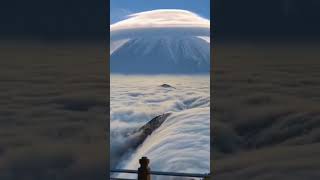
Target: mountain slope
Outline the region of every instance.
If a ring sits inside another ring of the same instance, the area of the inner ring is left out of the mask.
[[[210,63],[210,46],[208,42],[202,38],[191,36],[164,36],[156,37],[147,36],[143,37],[139,37],[131,39],[115,50],[111,55],[110,65],[112,73],[137,74],[157,74],[161,73],[178,74],[203,73],[209,73]]]

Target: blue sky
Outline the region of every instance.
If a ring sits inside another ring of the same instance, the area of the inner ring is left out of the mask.
[[[126,16],[130,14],[145,11],[156,9],[182,9],[191,11],[196,13],[205,18],[210,19],[210,0],[110,0],[110,18],[111,24],[112,24],[121,20],[125,19]]]

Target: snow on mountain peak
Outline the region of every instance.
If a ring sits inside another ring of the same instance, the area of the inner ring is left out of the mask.
[[[210,21],[201,17],[196,14],[186,10],[168,9],[161,9],[131,14],[128,19],[118,22],[110,26],[111,31],[110,36],[110,52],[111,58],[110,60],[111,72],[125,74],[131,73],[138,74],[172,74],[209,73],[210,65]]]

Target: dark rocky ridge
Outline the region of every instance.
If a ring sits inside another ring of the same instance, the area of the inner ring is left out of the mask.
[[[111,168],[115,168],[116,167],[118,163],[125,159],[126,159],[127,155],[131,154],[135,149],[143,143],[148,136],[152,134],[155,130],[159,128],[168,117],[172,113],[164,113],[164,114],[156,116],[144,125],[141,127],[134,130],[127,134],[125,138],[127,142],[123,147],[117,149],[117,151],[114,155],[113,160],[111,163]]]
[[[159,115],[152,119],[143,126],[132,133],[128,136],[134,137],[135,141],[133,143],[131,147],[134,149],[136,148],[143,143],[146,138],[150,135],[157,129],[158,129],[171,113],[164,113],[166,114]]]
[[[162,84],[161,87],[168,88],[174,88],[174,89],[176,88],[168,84]]]
[[[171,113],[167,113],[157,116],[151,120],[139,129],[139,130],[137,131],[141,133],[140,137],[142,141],[141,144],[147,136],[151,135],[153,131],[154,131],[161,126],[164,121],[166,120],[169,115],[171,115]]]

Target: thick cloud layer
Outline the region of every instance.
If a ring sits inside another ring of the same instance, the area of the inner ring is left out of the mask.
[[[151,161],[150,165],[153,170],[164,171],[189,172],[198,173],[208,173],[210,168],[210,115],[209,106],[210,102],[209,89],[209,76],[153,76],[152,78],[144,76],[131,76],[111,75],[111,122],[110,126],[111,142],[111,161],[113,167],[132,169],[136,169],[139,167],[138,160],[143,156],[147,156]],[[130,143],[136,138],[127,135],[131,132],[142,126],[147,122],[156,116],[167,112],[172,113],[164,123],[146,139],[144,143],[136,149],[130,149]],[[175,88],[160,87],[163,83],[169,84]]]
[[[109,82],[105,77],[105,50],[101,44],[49,44],[26,41],[8,41],[0,44],[0,77],[1,81],[0,92],[0,180],[36,179],[58,179],[62,180],[71,179],[83,180],[88,179],[104,179],[106,175],[107,164],[106,149],[106,118],[108,114],[107,98]]]
[[[304,179],[319,179],[320,155],[320,106],[319,58],[320,46],[312,44],[301,44],[297,45],[287,44],[237,44],[218,44],[215,65],[216,66],[214,80],[212,84],[215,105],[214,114],[212,143],[213,151],[212,171],[214,180],[230,180],[236,178],[240,180],[272,180],[293,179],[297,180]]]

